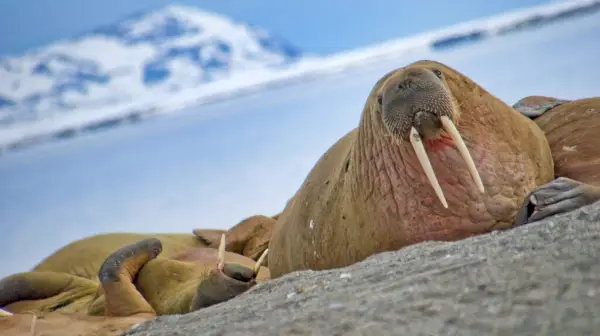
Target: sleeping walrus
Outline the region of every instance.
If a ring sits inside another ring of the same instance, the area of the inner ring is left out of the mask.
[[[266,237],[270,237],[270,232],[273,225],[270,221],[275,221],[268,217],[256,215],[245,218],[228,230],[210,229],[194,229],[193,234],[177,233],[128,233],[124,232],[99,234],[83,238],[72,242],[64,246],[45,258],[31,270],[65,273],[79,276],[91,280],[95,280],[100,266],[109,255],[117,249],[125,245],[131,244],[143,239],[156,238],[161,241],[163,248],[160,258],[168,258],[191,249],[206,247],[217,248],[222,234],[227,234],[229,243],[225,250],[246,256],[256,261],[267,247]]]
[[[273,278],[296,270],[337,268],[351,264],[379,252],[394,250],[425,240],[456,240],[497,229],[511,228],[527,193],[554,178],[552,157],[546,136],[533,121],[511,108],[464,75],[440,63],[432,61],[419,61],[388,73],[375,84],[364,106],[358,127],[339,139],[316,163],[299,189],[280,214],[269,245],[269,269]]]
[[[0,308],[16,313],[30,312],[40,314],[57,312],[66,313],[85,313],[91,315],[104,315],[111,316],[113,310],[124,316],[122,312],[136,313],[169,314],[184,313],[222,302],[242,293],[257,283],[270,278],[268,269],[261,266],[265,254],[256,262],[244,256],[225,251],[225,234],[218,249],[206,248],[191,249],[167,258],[157,258],[163,249],[161,241],[155,238],[149,238],[121,247],[107,257],[100,267],[97,276],[98,282],[82,277],[66,273],[42,271],[35,271],[16,274],[0,280]]]
[[[527,198],[516,224],[519,225],[540,220],[549,216],[574,210],[580,207],[600,200],[600,97],[596,97],[573,100],[567,100],[550,97],[538,96],[530,96],[522,99],[513,105],[516,110],[532,118],[545,134],[552,152],[555,174],[558,178],[533,190]]]

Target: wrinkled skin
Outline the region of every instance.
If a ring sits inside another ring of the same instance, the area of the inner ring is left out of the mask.
[[[223,270],[217,269],[217,250],[210,248],[189,249],[170,258],[157,258],[163,250],[162,242],[155,238],[146,238],[132,244],[126,245],[109,255],[99,268],[97,282],[66,273],[37,271],[15,274],[0,281],[0,307],[10,312],[17,313],[31,312],[37,314],[56,313],[82,313],[96,316],[101,315],[112,316],[115,310],[119,316],[127,316],[140,313],[162,314],[184,313],[225,301],[249,289],[257,282],[270,278],[268,269],[262,266],[256,275],[253,270],[254,261],[246,257],[229,252],[225,253],[225,265]],[[118,294],[111,295],[107,291]]]
[[[269,243],[278,215],[270,217],[259,215],[255,215],[244,219],[227,231],[227,240],[226,251],[235,253],[246,256],[256,261],[268,247]],[[193,231],[195,235],[209,241],[210,237],[204,237],[207,230],[197,229]],[[266,260],[263,265],[268,266]]]
[[[556,179],[533,190],[525,200],[516,221],[516,225],[521,225],[541,220],[550,216],[568,212],[600,200],[600,145],[600,97],[587,98],[571,101],[551,97],[537,96],[531,96],[522,99],[513,106],[516,110],[531,117],[545,134],[550,146],[554,162]]]
[[[326,269],[346,266],[383,251],[396,250],[405,246],[427,240],[456,240],[498,229],[511,228],[525,196],[538,186],[548,182],[554,177],[552,159],[547,140],[535,123],[490,94],[467,77],[448,67],[434,61],[420,61],[388,73],[376,83],[365,104],[359,125],[336,142],[317,162],[279,217],[269,245],[269,269],[273,278],[301,269]],[[468,148],[485,188],[483,194],[479,191],[463,159],[447,133],[441,129],[439,119],[446,115],[456,126]],[[417,159],[409,137],[411,127],[415,128],[422,139],[431,164],[447,200],[448,209],[441,204]]]

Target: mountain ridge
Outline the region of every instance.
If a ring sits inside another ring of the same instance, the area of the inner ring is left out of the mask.
[[[96,28],[86,33],[58,41],[25,53],[18,57],[13,56],[0,58],[0,74],[5,80],[0,85],[0,109],[0,124],[7,126],[19,121],[36,120],[41,114],[47,117],[54,113],[84,108],[98,108],[134,100],[142,94],[172,92],[182,88],[192,87],[222,79],[241,71],[283,66],[303,56],[298,48],[257,26],[234,21],[224,16],[192,7],[177,5],[170,5],[157,10],[133,14],[118,22]]]

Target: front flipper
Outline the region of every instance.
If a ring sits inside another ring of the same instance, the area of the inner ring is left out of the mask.
[[[562,104],[570,102],[569,101],[551,97],[539,96],[530,96],[522,99],[515,103],[512,108],[524,115],[532,119],[536,118],[553,108]]]
[[[600,200],[600,188],[564,177],[560,177],[544,185],[540,186],[526,196],[525,200],[515,220],[515,226],[519,226],[544,219],[550,216],[568,212],[593,203]]]
[[[192,302],[191,309],[193,311],[226,301],[248,290],[256,284],[256,278],[261,267],[268,253],[268,248],[261,255],[253,268],[249,268],[245,266],[237,264],[227,264],[225,258],[225,235],[222,235],[218,251],[217,266],[210,271],[207,279],[203,280],[198,286]]]
[[[70,312],[84,312],[95,294],[98,287],[97,283],[87,279],[64,273],[37,271],[14,274],[5,278],[0,281],[0,307],[8,310],[14,313],[31,312],[38,314],[57,311]]]
[[[149,261],[156,258],[162,250],[162,245],[159,239],[153,238],[148,238],[123,247],[110,255],[101,266],[98,275],[104,292],[105,310],[105,316],[129,316],[142,313],[156,314],[154,310],[133,284],[133,280],[143,266]]]

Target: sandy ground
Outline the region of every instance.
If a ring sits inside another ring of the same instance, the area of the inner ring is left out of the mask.
[[[453,243],[427,242],[396,251],[373,256],[364,261],[345,268],[319,272],[309,271],[297,272],[255,287],[242,295],[222,304],[184,315],[161,317],[132,328],[126,335],[136,336],[191,335],[441,335],[591,335],[600,333],[600,210],[599,202],[574,212],[504,232],[479,236]]]

